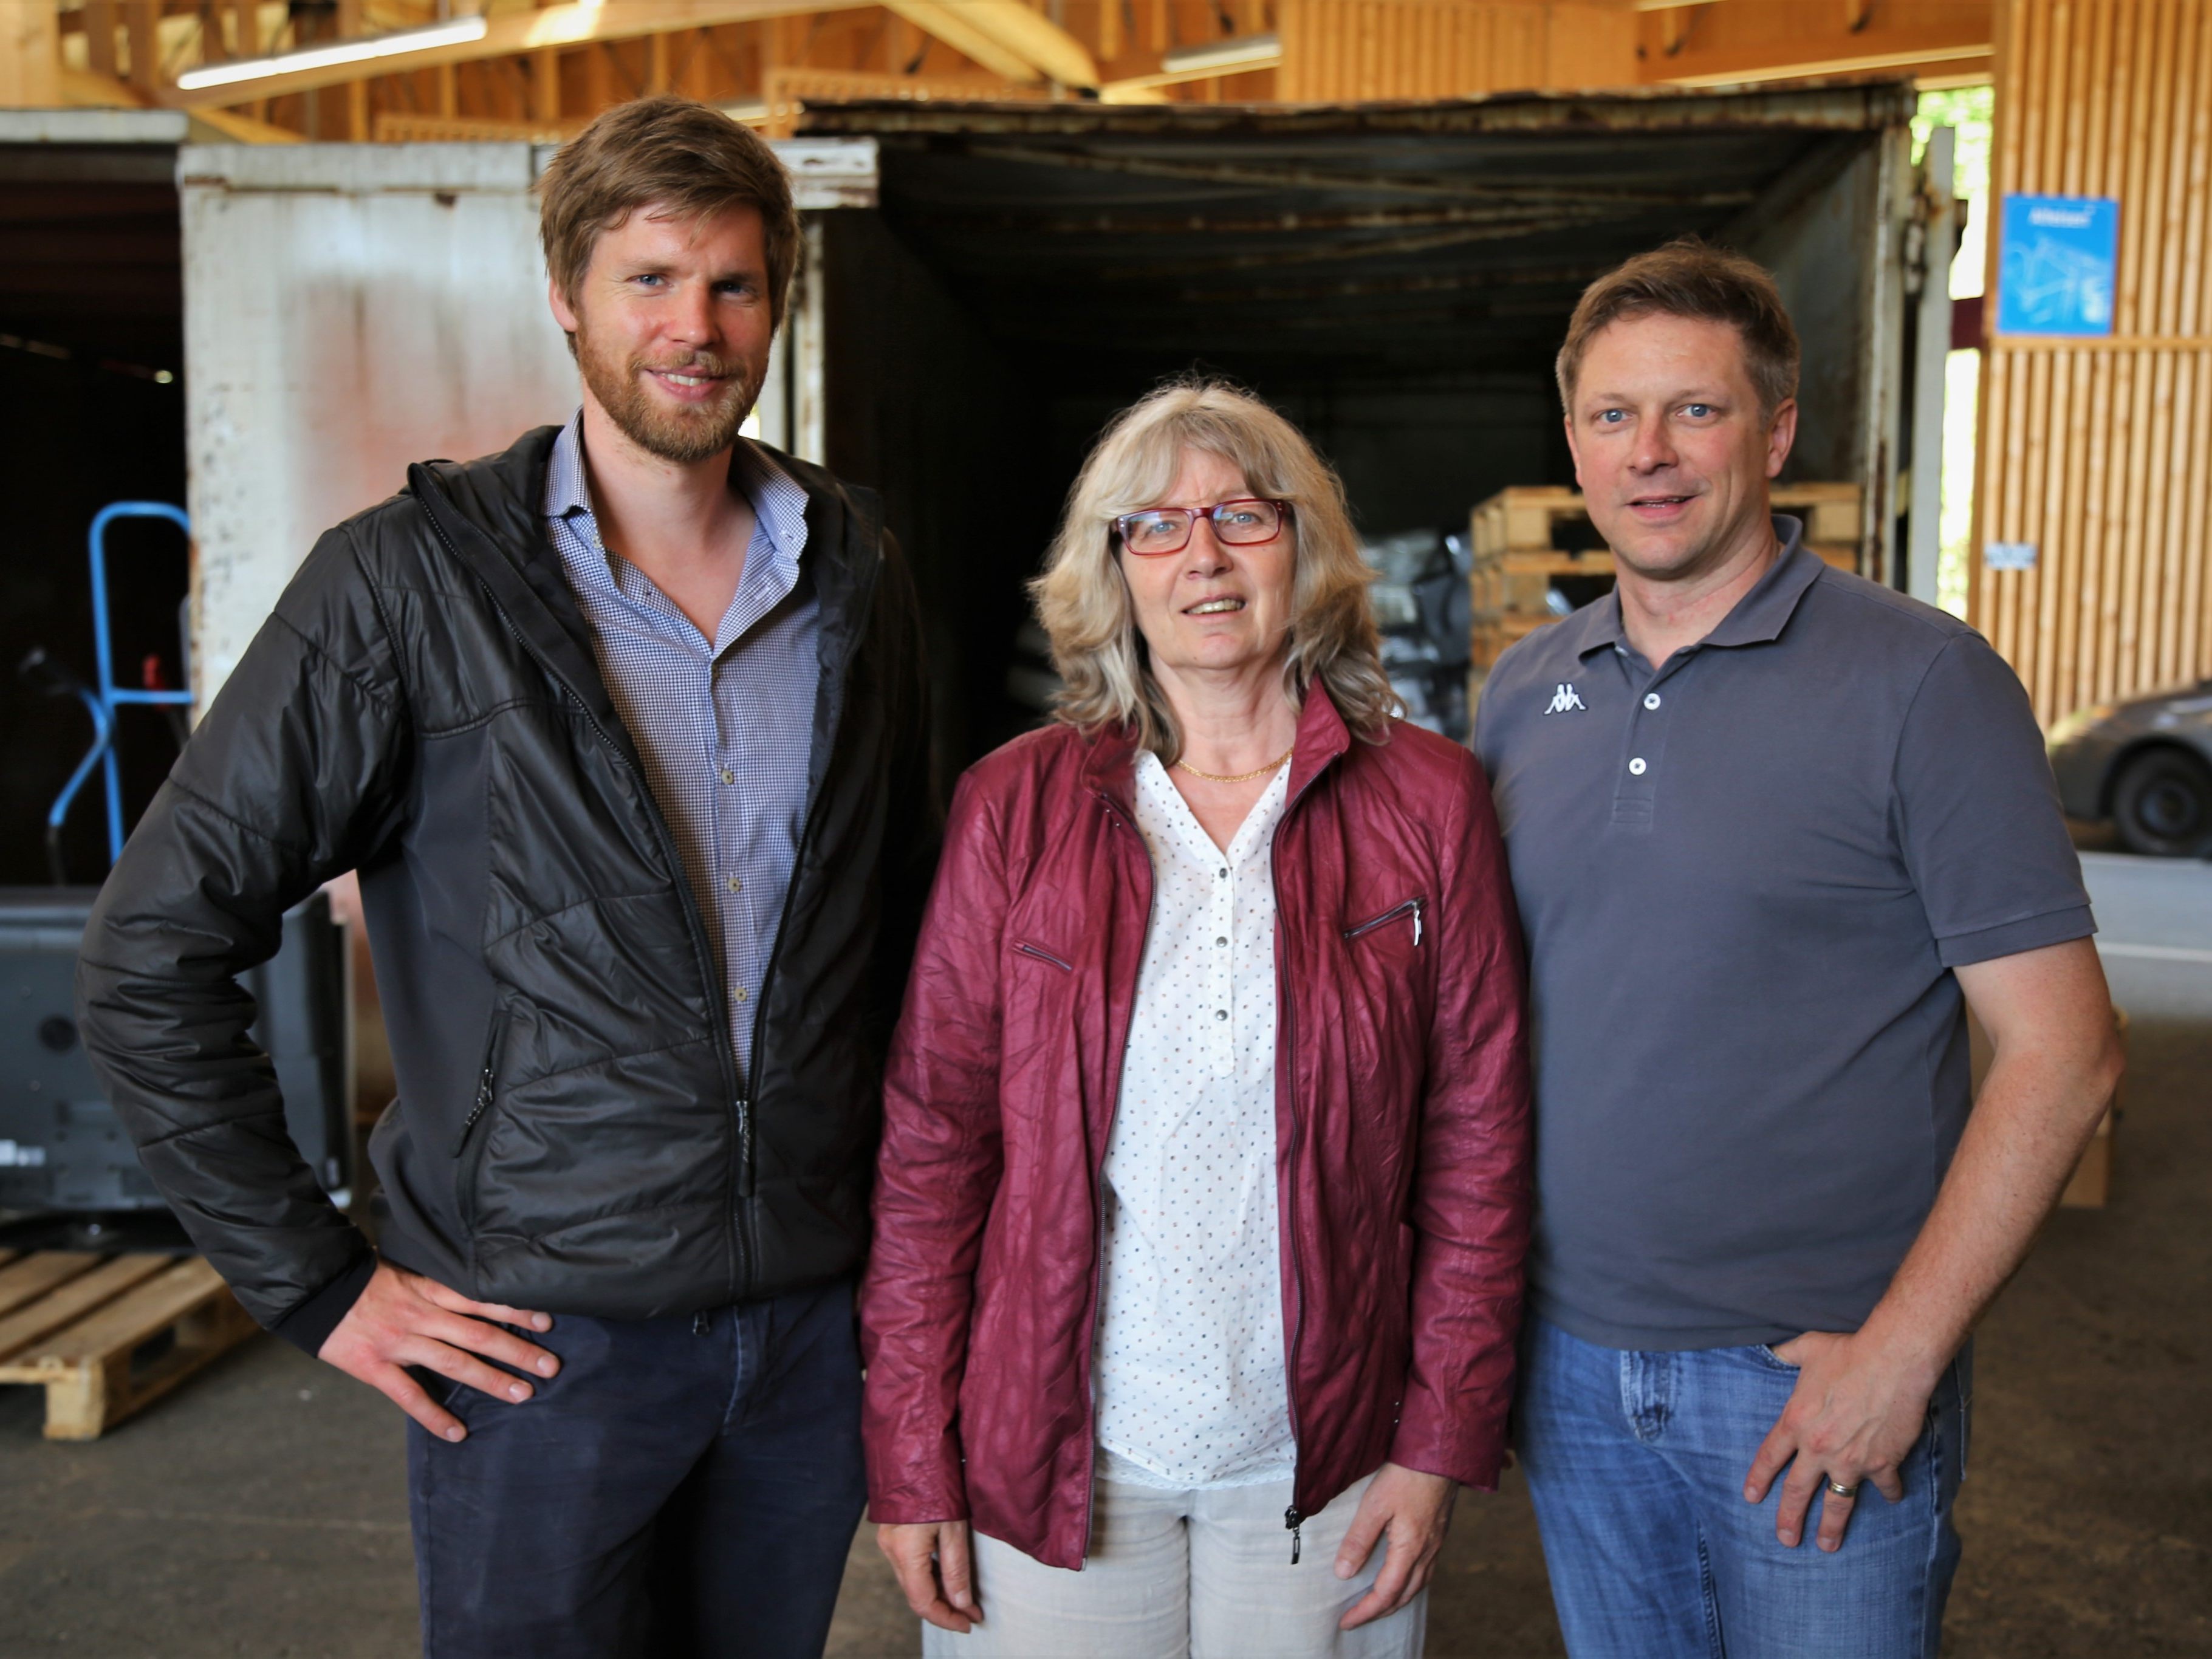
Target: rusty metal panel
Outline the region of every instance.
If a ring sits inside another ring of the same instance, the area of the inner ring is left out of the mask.
[[[578,400],[574,367],[548,307],[532,185],[551,150],[518,143],[185,147],[176,164],[183,198],[188,491],[196,537],[194,659],[202,704],[218,689],[321,531],[399,489],[408,463],[434,455],[465,459],[505,447],[528,428],[567,418]],[[811,457],[823,449],[819,323],[811,276],[799,286],[794,322],[773,364],[776,392],[760,410],[769,440]],[[803,209],[873,204],[877,147],[872,140],[808,140],[778,143]]]

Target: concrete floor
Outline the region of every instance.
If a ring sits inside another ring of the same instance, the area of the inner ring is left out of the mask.
[[[2107,1659],[2212,1650],[2212,1234],[2204,1221],[2212,1139],[2212,867],[2088,859],[2116,998],[2133,1016],[2133,1051],[2112,1208],[2061,1212],[1984,1327],[1971,1463],[1960,1510],[1967,1551],[1948,1620],[1946,1652],[1960,1659]],[[416,1648],[398,1418],[368,1391],[274,1341],[258,1339],[104,1441],[84,1446],[43,1443],[36,1391],[0,1387],[0,1654],[91,1659],[396,1659]],[[1436,1656],[1561,1654],[1527,1499],[1510,1478],[1503,1494],[1464,1498],[1435,1590],[1428,1653]],[[848,1659],[915,1654],[916,1632],[864,1531],[855,1546],[830,1653]]]

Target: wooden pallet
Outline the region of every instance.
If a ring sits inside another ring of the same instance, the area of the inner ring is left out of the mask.
[[[15,1252],[0,1248],[0,1383],[41,1384],[46,1389],[46,1437],[88,1441],[137,1411],[258,1329],[204,1258],[142,1253],[110,1255],[74,1251]]]

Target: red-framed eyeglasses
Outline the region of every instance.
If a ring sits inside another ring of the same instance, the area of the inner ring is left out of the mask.
[[[1215,538],[1225,546],[1261,545],[1276,540],[1291,515],[1291,503],[1261,498],[1232,498],[1201,508],[1160,507],[1119,515],[1110,523],[1124,550],[1145,558],[1180,553],[1188,544],[1199,519],[1209,520]]]

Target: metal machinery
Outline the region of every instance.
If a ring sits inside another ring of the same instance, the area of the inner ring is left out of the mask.
[[[0,1212],[30,1217],[162,1211],[166,1206],[143,1170],[88,1063],[74,1016],[76,957],[97,889],[72,888],[0,890]],[[259,1009],[252,1038],[273,1060],[284,1096],[286,1129],[317,1178],[343,1204],[349,1197],[353,1165],[349,976],[345,927],[333,918],[328,896],[319,891],[286,915],[279,953],[241,980]]]

